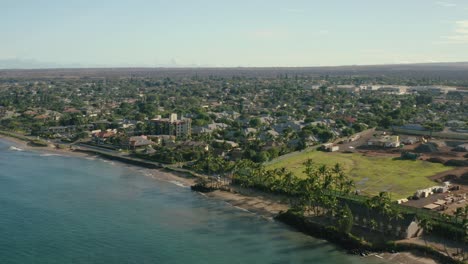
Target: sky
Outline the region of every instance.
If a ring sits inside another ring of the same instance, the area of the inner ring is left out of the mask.
[[[226,1],[222,0],[78,0],[0,0],[0,68],[77,67],[178,67],[186,66],[201,67],[287,67],[386,64],[468,61],[468,0],[326,0],[247,0]]]

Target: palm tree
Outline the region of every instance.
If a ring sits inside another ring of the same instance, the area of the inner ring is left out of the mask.
[[[312,160],[313,159],[307,159],[303,164],[305,167],[304,173],[308,176],[311,177],[309,176],[313,173],[314,165],[313,167],[314,163]]]
[[[460,220],[464,214],[464,209],[460,207],[458,208],[457,208],[454,214],[457,224],[460,217]]]
[[[297,181],[297,179],[294,174],[290,172],[286,172],[284,175],[283,173],[281,179],[283,180],[282,183],[282,188],[284,192],[290,195],[295,193],[295,189]]]
[[[348,194],[352,191],[351,190],[355,188],[355,184],[353,180],[351,179],[350,179],[346,181],[345,180],[343,192],[346,194]]]
[[[339,174],[343,171],[342,167],[340,163],[336,163],[333,168],[332,171],[337,174]]]
[[[466,245],[468,242],[468,221],[465,221],[464,219],[463,228],[465,231],[465,232],[463,240],[465,243]],[[466,253],[464,248],[462,247],[460,251],[462,252],[460,252],[462,256],[462,261],[468,260],[467,259]]]
[[[341,231],[345,233],[350,233],[351,230],[353,225],[353,216],[351,211],[348,205],[346,203],[345,206],[340,209],[339,214],[339,218],[338,222],[340,230]]]
[[[240,186],[245,185],[246,179],[247,170],[249,170],[249,164],[250,166],[249,160],[242,160],[235,162],[235,163],[232,167],[232,179],[234,182],[235,183],[239,183],[242,185]]]
[[[425,243],[427,247],[427,242],[426,237],[425,235],[429,233],[432,229],[432,223],[430,219],[428,218],[422,218],[420,222],[419,223],[420,227],[422,228],[424,233],[423,234],[423,238],[425,242]]]
[[[265,170],[264,176],[263,174],[264,179],[263,183],[262,183],[265,187],[271,191],[274,191],[277,187],[275,183],[276,179],[276,174],[274,170],[267,170],[266,172]]]
[[[464,209],[464,219],[467,220],[468,218],[468,204],[467,204]]]
[[[393,211],[393,209],[391,205],[391,200],[387,192],[380,192],[379,195],[370,198],[369,203],[371,209],[375,209],[380,213],[387,216],[392,215]]]
[[[396,217],[400,217],[400,214],[394,210],[393,209],[391,205],[391,200],[387,192],[380,192],[379,195],[367,199],[364,204],[367,208],[368,216],[369,219],[370,217],[370,211],[373,211],[384,216],[390,217],[391,218]],[[376,221],[373,218],[372,220]]]
[[[376,230],[378,225],[375,219],[370,219],[369,224],[369,225],[372,230]]]
[[[322,174],[323,180],[323,189],[326,190],[331,191],[333,189],[333,185],[334,181],[333,174],[328,170],[327,169],[323,175]]]

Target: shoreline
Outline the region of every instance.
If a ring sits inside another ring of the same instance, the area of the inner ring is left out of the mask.
[[[75,157],[87,157],[91,156],[91,155],[84,153],[73,151],[69,149],[65,149],[53,148],[49,146],[47,147],[32,146],[27,143],[26,141],[18,139],[19,138],[10,137],[3,135],[0,134],[0,140],[1,140],[14,144],[16,148],[17,147],[24,151],[39,152],[50,154],[58,154],[66,156]]]
[[[270,195],[253,190],[243,191],[239,188],[235,188],[234,192],[222,191],[218,190],[202,194],[211,199],[216,199],[225,202],[231,206],[243,211],[248,212],[261,217],[269,221],[277,221],[273,219],[281,212],[287,211],[288,206],[277,198],[276,199]],[[196,178],[183,172],[173,171],[162,168],[149,168],[116,160],[117,163],[124,165],[128,168],[142,174],[143,175],[154,179],[173,183],[182,187],[189,187],[195,184]],[[8,142],[25,151],[39,152],[49,154],[57,154],[65,156],[83,158],[95,156],[90,153],[75,151],[68,149],[60,149],[49,146],[45,147],[31,146],[24,140],[3,135],[0,135],[0,140]],[[431,258],[421,257],[411,252],[400,252],[398,253],[377,253],[371,254],[362,258],[371,258],[376,257],[383,260],[388,261],[388,263],[429,264],[443,264]],[[108,158],[98,155],[101,159],[108,159]],[[334,243],[327,241],[327,242],[335,245]]]

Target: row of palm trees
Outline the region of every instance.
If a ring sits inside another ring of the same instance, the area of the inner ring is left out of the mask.
[[[464,206],[466,207],[461,207],[457,208],[455,212],[454,211],[455,220],[457,223],[460,222],[463,224],[468,224],[468,205]]]
[[[365,197],[353,195],[355,186],[353,181],[344,171],[340,164],[336,164],[332,167],[320,164],[315,164],[310,158],[304,162],[304,171],[305,177],[299,178],[291,172],[284,168],[268,170],[262,165],[246,160],[239,161],[233,166],[231,171],[234,183],[245,187],[256,188],[272,192],[286,194],[289,198],[292,208],[302,212],[307,216],[324,216],[340,222],[345,215],[348,218],[352,218],[352,212],[346,208],[351,199],[355,204],[358,203],[363,212],[367,212],[366,216],[360,215],[367,219],[365,223],[368,229],[385,231],[393,221],[393,228],[396,229],[395,223],[403,218],[403,213],[391,199],[390,195],[386,192],[382,192],[373,197]],[[422,223],[428,232],[431,228],[432,224],[431,220],[425,218]]]
[[[254,188],[273,193],[284,194],[288,199],[293,210],[300,212],[305,216],[314,217],[320,221],[325,221],[330,225],[336,226],[338,230],[344,233],[350,233],[353,227],[356,215],[360,225],[371,230],[395,235],[405,230],[404,221],[400,221],[408,213],[393,202],[388,192],[381,192],[373,197],[362,197],[354,194],[354,182],[346,174],[340,164],[329,166],[315,163],[310,159],[303,163],[305,177],[298,177],[290,171],[284,168],[279,168],[270,170],[266,169],[264,165],[247,160],[242,160],[235,162],[230,162],[218,157],[208,157],[195,164],[195,168],[208,174],[221,176],[227,183],[231,182],[242,187]],[[436,227],[438,220],[427,215],[418,215],[419,225],[426,234]],[[458,209],[455,213],[456,222],[463,223],[468,236],[468,206]],[[460,249],[460,254],[465,258],[466,253]],[[353,203],[352,211],[349,206]],[[426,240],[426,236],[422,237]]]
[[[299,178],[290,171],[284,168],[268,170],[261,164],[254,163],[248,160],[242,160],[238,162],[233,166],[232,175],[233,182],[244,187],[255,188],[270,192],[279,193],[287,195],[293,208],[299,209],[308,215],[326,215],[333,216],[337,212],[339,205],[337,197],[350,195],[354,187],[354,182],[345,174],[341,165],[336,163],[333,167],[316,164],[310,159],[304,163],[305,167],[305,177]]]
[[[373,197],[367,198],[364,204],[368,209],[373,210],[379,214],[388,218],[389,219],[398,219],[396,220],[403,218],[401,211],[397,209],[393,202],[391,200],[390,196],[388,192],[380,192],[379,194]]]
[[[392,224],[398,223],[403,217],[406,212],[392,201],[388,192],[382,192],[373,197],[354,196],[354,182],[346,174],[340,164],[331,166],[316,164],[310,159],[304,162],[304,171],[305,177],[298,177],[290,171],[284,168],[268,170],[263,164],[256,163],[246,159],[235,162],[230,162],[218,157],[208,156],[193,165],[198,171],[218,176],[227,184],[232,183],[249,188],[254,188],[287,196],[292,208],[303,213],[307,216],[324,216],[339,223],[343,217],[353,219],[352,212],[345,207],[351,200],[357,202],[362,209],[360,213],[367,211],[367,216],[359,216],[367,219],[364,223],[369,229],[385,231]],[[419,216],[419,225],[428,233],[437,221],[430,217]],[[468,228],[468,207],[458,209],[455,213],[457,221],[461,220]],[[394,230],[398,226],[393,226]]]

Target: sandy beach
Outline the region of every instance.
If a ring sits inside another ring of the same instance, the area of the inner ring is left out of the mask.
[[[272,200],[260,195],[256,196],[250,196],[218,190],[213,192],[205,194],[209,197],[222,200],[234,206],[262,216],[266,218],[271,219],[282,211],[287,211],[288,209],[287,205],[274,200]]]
[[[141,173],[146,176],[150,177],[154,179],[169,182],[171,182],[182,187],[187,187],[187,188],[195,184],[197,179],[193,178],[189,178],[182,175],[178,175],[172,172],[168,172],[163,169],[148,169],[144,168],[146,169],[138,169],[139,174],[140,173]],[[129,168],[133,169],[137,169],[134,165],[129,165]]]
[[[222,191],[219,190],[209,193],[204,194],[209,198],[221,200],[239,209],[265,218],[272,221],[276,215],[282,211],[288,211],[288,206],[285,197],[281,197],[239,187],[231,187],[232,192]],[[129,168],[148,177],[163,181],[171,182],[182,187],[187,188],[195,184],[196,179],[192,177],[188,177],[182,173],[172,172],[168,172],[163,169],[149,169],[116,161],[120,164],[124,165]],[[77,157],[87,157],[92,156],[89,154],[68,149],[58,149],[52,146],[46,147],[39,147],[31,146],[21,140],[0,135],[1,140],[9,142],[14,146],[22,150],[46,153]],[[386,260],[390,263],[405,264],[444,264],[431,259],[418,256],[410,252],[402,252],[398,253],[388,253],[372,254],[363,258],[378,258]]]
[[[402,264],[443,264],[443,263],[435,261],[435,260],[428,258],[420,257],[417,255],[413,253],[409,252],[402,252],[398,253],[385,253],[375,254],[367,257],[372,258],[380,258],[389,261],[389,263]]]

